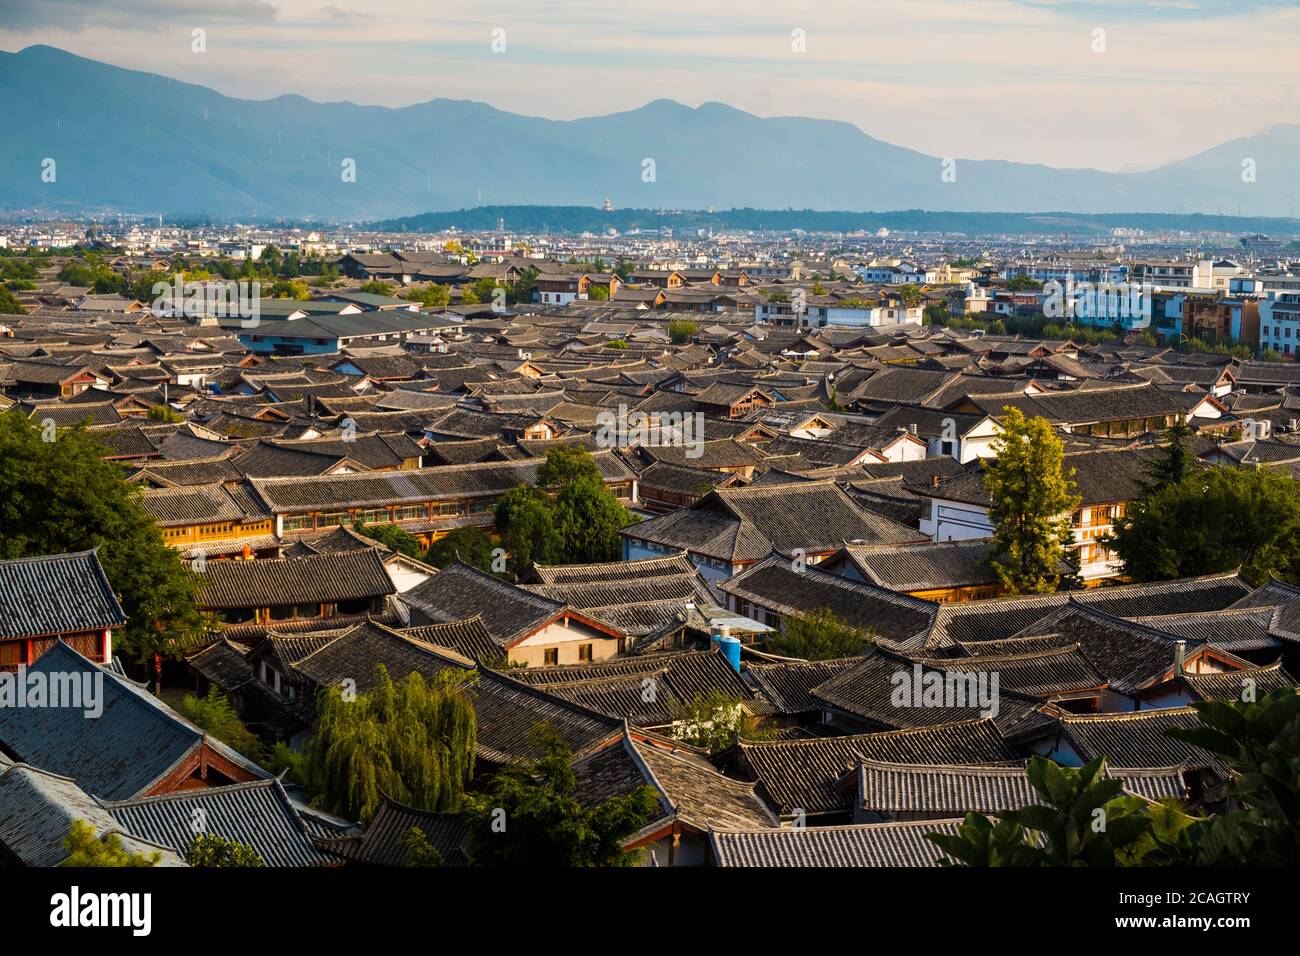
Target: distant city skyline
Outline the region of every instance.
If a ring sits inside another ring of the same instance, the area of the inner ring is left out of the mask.
[[[117,0],[109,10],[90,0],[8,0],[0,10],[0,49],[14,52],[41,42],[98,60],[205,85],[231,96],[263,100],[291,92],[315,100],[402,107],[437,98],[478,100],[512,112],[562,119],[608,114],[666,97],[692,106],[715,100],[763,116],[805,116],[850,122],[876,138],[936,155],[1124,171],[1151,168],[1281,123],[1300,123],[1300,87],[1292,64],[1300,30],[1300,9],[1281,2],[1210,0],[1158,3],[1032,0],[913,0],[905,6],[873,2],[753,0],[739,17],[733,3],[626,0],[613,5],[591,2],[447,2],[436,5],[390,0],[343,5],[304,0]],[[206,53],[192,52],[193,30],[205,30]]]

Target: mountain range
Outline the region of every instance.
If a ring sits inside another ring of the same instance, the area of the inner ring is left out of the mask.
[[[999,160],[946,160],[882,141],[845,122],[797,117],[759,117],[717,102],[690,107],[662,98],[630,111],[567,121],[519,115],[473,101],[438,99],[401,108],[317,102],[293,94],[260,101],[230,98],[202,86],[97,62],[48,46],[31,46],[17,53],[0,52],[0,209],[64,213],[182,213],[254,218],[289,217],[352,222],[493,204],[600,205],[607,195],[616,207],[691,209],[740,207],[856,211],[914,209],[968,212],[1192,212],[1291,217],[1300,206],[1300,124],[1279,125],[1155,169],[1133,172],[1064,169]],[[1243,161],[1253,160],[1254,182],[1243,176]]]

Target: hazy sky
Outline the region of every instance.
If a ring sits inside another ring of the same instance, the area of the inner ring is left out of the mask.
[[[0,50],[44,43],[100,60],[206,85],[228,95],[260,99],[293,92],[315,99],[399,106],[439,97],[481,100],[505,110],[562,119],[621,111],[664,96],[693,106],[714,99],[760,115],[800,115],[849,121],[878,138],[938,155],[1116,169],[1157,165],[1278,123],[1300,121],[1300,10],[1294,0],[1166,0],[1160,3],[1101,0],[413,0],[0,0]],[[207,52],[191,51],[193,29],[206,30]],[[493,52],[493,30],[504,30],[505,51]],[[797,52],[795,30],[803,31],[805,50]]]

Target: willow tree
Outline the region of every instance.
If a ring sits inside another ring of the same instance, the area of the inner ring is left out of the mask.
[[[377,665],[378,681],[372,689],[352,696],[336,686],[322,692],[318,705],[318,718],[308,748],[307,774],[318,804],[325,810],[367,822],[379,806],[382,794],[422,810],[453,812],[458,810],[474,768],[476,740],[476,715],[464,689],[472,673],[446,668],[427,680],[418,671],[395,683],[382,665]]]
[[[1045,593],[1055,591],[1061,582],[1060,568],[1071,540],[1071,514],[1081,501],[1072,491],[1073,469],[1065,470],[1063,444],[1045,419],[1038,417],[1026,418],[1020,410],[1008,405],[1001,420],[1001,432],[993,447],[997,459],[984,461],[983,481],[991,500],[989,516],[995,528],[991,546],[990,564],[1002,584],[1013,593]]]

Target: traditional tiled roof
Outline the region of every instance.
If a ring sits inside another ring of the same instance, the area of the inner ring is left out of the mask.
[[[374,688],[379,682],[378,668],[381,664],[392,681],[400,681],[415,671],[429,678],[449,668],[466,671],[472,669],[473,661],[445,648],[426,643],[375,623],[367,623],[353,627],[290,662],[293,672],[305,678],[317,687],[335,686],[345,679],[354,680],[356,691],[364,693]]]
[[[80,706],[52,706],[32,708],[0,707],[0,742],[22,761],[73,777],[90,794],[111,800],[138,796],[174,770],[199,747],[206,746],[254,777],[266,777],[265,771],[189,722],[142,687],[110,670],[96,666],[60,641],[28,668],[28,672],[59,673],[102,682],[101,715],[88,720],[84,700]]]
[[[752,692],[719,651],[707,650],[645,655],[613,659],[596,663],[520,669],[509,673],[516,679],[615,718],[625,718],[640,726],[647,727],[667,724],[675,718],[675,709],[689,703],[697,697],[718,693],[739,701],[752,699]]]
[[[1239,601],[1249,593],[1249,588],[1235,572],[1146,584],[1121,585],[1080,592],[1068,592],[957,604],[940,605],[926,643],[927,649],[950,647],[954,644],[1007,638],[1023,630],[1071,600],[1119,617],[1221,610]]]
[[[354,863],[377,866],[398,867],[406,865],[407,850],[403,843],[404,836],[410,829],[419,829],[433,848],[439,852],[444,866],[458,867],[468,865],[464,848],[469,832],[469,819],[463,815],[420,810],[398,802],[381,793],[381,803],[362,836],[322,841],[324,847]]]
[[[381,597],[396,593],[396,589],[386,570],[379,549],[326,554],[296,558],[208,562],[198,603],[204,608],[255,608],[294,604],[335,603],[342,601]]]
[[[1027,396],[1019,392],[975,396],[972,401],[980,410],[998,417],[1005,406],[1017,407],[1027,416],[1041,417],[1050,422],[1077,425],[1090,423],[1143,418],[1160,418],[1179,414],[1183,408],[1171,399],[1165,391],[1148,382],[1108,384],[1104,387],[1083,388]]]
[[[1266,606],[1257,608],[1246,607],[1182,614],[1140,616],[1131,618],[1135,622],[1193,642],[1205,642],[1217,648],[1234,653],[1273,649],[1279,647],[1279,640],[1271,634],[1279,609]]]
[[[856,809],[861,812],[882,814],[919,813],[959,818],[970,812],[991,814],[1042,802],[1030,783],[1023,766],[905,764],[873,760],[861,760],[856,769]]]
[[[657,558],[648,558],[639,560],[577,565],[534,565],[533,573],[541,584],[552,585],[571,585],[616,583],[639,581],[654,578],[696,573],[696,569],[684,552]]]
[[[514,462],[489,462],[390,472],[372,472],[304,478],[251,478],[249,483],[272,513],[301,513],[441,500],[451,501],[482,497],[496,497],[522,484],[536,485],[536,472],[544,460],[526,459]],[[636,476],[613,452],[600,452],[591,456],[607,481],[630,481]]]
[[[584,805],[595,806],[613,797],[626,795],[639,786],[649,786],[659,794],[660,815],[642,827],[640,833],[648,835],[675,821],[701,833],[716,827],[775,826],[780,821],[754,792],[754,784],[723,777],[698,751],[660,739],[626,731],[604,746],[575,761],[574,770],[578,785],[575,796]]]
[[[720,589],[737,599],[786,615],[800,615],[827,608],[840,618],[858,627],[872,629],[877,640],[883,644],[904,645],[928,632],[935,618],[937,608],[935,604],[825,572],[812,564],[797,572],[789,560],[775,555],[719,585]]]
[[[997,580],[988,561],[988,542],[985,538],[963,541],[933,542],[917,544],[851,545],[844,548],[844,555],[867,581],[881,587],[900,592],[911,592],[988,584]]]
[[[463,620],[423,626],[400,628],[399,633],[419,641],[450,649],[467,658],[479,663],[494,663],[500,659],[501,650],[484,624],[480,614]]]
[[[1052,640],[1013,649],[1008,646],[1002,654],[987,653],[965,657],[924,658],[926,665],[956,673],[975,672],[998,673],[999,688],[1036,698],[1045,699],[1086,691],[1099,691],[1107,686],[1107,678],[1082,650],[1078,643],[1064,644],[1059,642],[1067,636],[1054,635]],[[989,642],[1011,645],[1015,638],[1005,642]]]
[[[1123,768],[1185,765],[1194,768],[1207,767],[1215,769],[1226,778],[1226,773],[1216,759],[1204,750],[1168,736],[1166,732],[1172,728],[1188,728],[1202,726],[1194,710],[1188,707],[1090,715],[1065,715],[1060,718],[1060,732],[1081,759],[1087,761],[1099,757],[1108,757],[1108,764],[1119,773]]]
[[[159,853],[159,866],[184,866],[183,861],[167,848],[141,839],[129,830],[120,819],[82,790],[73,779],[19,763],[14,765],[0,760],[0,859],[18,865],[46,867],[57,866],[69,857],[69,852],[64,845],[73,821],[80,820],[90,825],[98,837],[114,833],[128,852],[148,855]]]
[[[265,516],[266,511],[246,497],[235,497],[232,488],[219,483],[143,490],[139,501],[161,527],[255,520]]]
[[[438,622],[446,622],[481,615],[483,623],[498,643],[504,647],[532,632],[561,613],[566,606],[458,561],[445,567],[437,574],[401,595],[400,600]]]
[[[715,831],[710,834],[710,851],[716,866],[732,867],[848,867],[937,866],[944,855],[938,846],[926,837],[931,833],[955,835],[961,820],[917,822],[872,824],[848,826]]]
[[[222,837],[252,847],[267,867],[304,867],[341,865],[340,856],[323,851],[316,846],[307,827],[290,801],[278,778],[104,803],[104,807],[123,823],[131,833],[169,848],[183,858],[196,838],[196,819],[203,820],[200,832]]]
[[[0,638],[31,637],[106,629],[124,624],[126,618],[98,558],[97,549],[80,552],[0,561]]]
[[[166,487],[205,485],[228,482],[236,482],[242,479],[242,472],[234,463],[229,452],[216,456],[182,461],[152,461],[144,464],[131,476],[131,480]]]
[[[549,723],[566,742],[575,755],[581,755],[622,726],[622,722],[580,705],[569,702],[503,674],[483,669],[477,682],[467,690],[477,716],[477,743],[478,759],[490,764],[500,765],[538,759],[543,754],[534,739],[535,728],[542,723]]]
[[[1172,668],[1178,639],[1149,627],[1102,613],[1097,608],[1071,602],[1012,636],[1016,639],[1059,634],[1060,643],[1077,647],[1084,658],[1111,688],[1121,693],[1133,693],[1162,679]]]
[[[254,680],[253,670],[247,659],[250,648],[222,637],[186,659],[191,668],[216,686],[227,692],[231,692]]]
[[[743,765],[761,784],[761,791],[770,804],[786,815],[802,809],[807,815],[847,810],[847,799],[836,791],[836,783],[863,758],[903,763],[959,764],[1017,762],[1022,756],[1003,739],[991,720],[974,720],[948,724],[848,736],[766,742],[742,742],[739,747]]]
[[[856,657],[822,661],[784,661],[758,664],[750,663],[746,669],[746,676],[756,687],[759,700],[766,713],[790,715],[820,711],[824,704],[811,693],[815,688],[845,670],[857,666],[862,659]]]
[[[1269,665],[1219,673],[1185,673],[1179,676],[1195,700],[1242,700],[1244,695],[1250,695],[1250,699],[1259,699],[1266,695],[1279,690],[1294,690],[1297,686],[1295,680],[1282,668],[1281,661]]]
[[[860,508],[834,481],[715,489],[690,508],[653,518],[624,530],[625,535],[648,540],[675,550],[684,550],[731,562],[759,561],[775,550],[785,555],[800,550],[807,554],[830,552],[852,542],[875,543],[919,540],[921,536],[914,530]]]
[[[1266,608],[1271,607],[1277,610],[1269,632],[1282,639],[1290,641],[1300,641],[1300,588],[1275,579],[1244,596],[1231,605],[1233,609],[1248,608]]]

